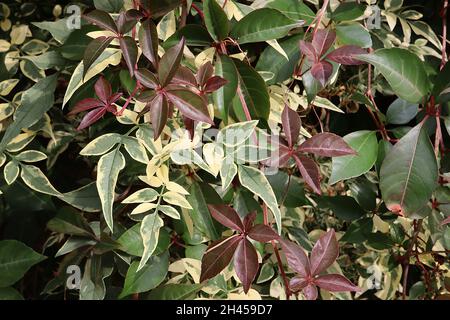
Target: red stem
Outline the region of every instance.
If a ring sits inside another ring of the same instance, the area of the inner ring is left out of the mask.
[[[202,10],[194,3],[192,3],[191,6],[196,12],[197,10],[197,12],[203,21],[205,20],[204,14]]]

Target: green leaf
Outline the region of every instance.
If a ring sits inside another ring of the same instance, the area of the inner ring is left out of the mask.
[[[160,229],[164,226],[164,222],[156,212],[144,217],[141,224],[140,233],[143,240],[144,249],[143,254],[138,267],[137,271],[141,270],[145,265],[155,250],[157,246],[158,242]]]
[[[270,8],[276,9],[280,11],[289,18],[296,20],[304,20],[306,25],[310,25],[313,21],[315,17],[315,13],[302,1],[282,0],[276,0],[268,3],[266,6]]]
[[[38,162],[47,159],[47,155],[42,152],[34,150],[29,150],[22,152],[16,156],[16,160],[22,162],[28,162],[32,163],[33,162]]]
[[[358,59],[367,62],[375,66],[378,70],[386,79],[396,94],[401,98],[412,103],[421,103],[427,95],[429,91],[429,81],[423,62],[414,54],[407,50],[398,48],[391,48],[387,49],[380,49],[371,54],[355,56]]]
[[[124,136],[123,138],[122,136],[122,141],[125,148],[129,155],[135,160],[144,164],[147,164],[149,161],[147,153],[145,148],[141,142],[137,139],[133,137]]]
[[[354,20],[360,17],[364,14],[366,8],[366,4],[360,4],[344,2],[339,5],[333,13],[332,11],[331,17],[334,21],[338,22],[345,21],[349,21]]]
[[[357,131],[343,137],[350,147],[358,153],[356,155],[352,155],[332,158],[332,173],[329,182],[330,184],[334,184],[339,181],[360,176],[370,170],[376,162],[378,150],[378,144],[376,134],[376,132],[370,131]]]
[[[230,28],[229,22],[226,14],[220,5],[214,0],[205,0],[203,3],[204,16],[205,22],[206,27],[213,39],[217,42],[224,40],[229,34]]]
[[[0,301],[3,300],[10,300],[8,301],[15,300],[24,300],[23,296],[15,289],[12,287],[6,287],[4,288],[0,288]]]
[[[444,67],[439,73],[435,79],[434,81],[434,85],[432,91],[432,95],[436,97],[438,102],[441,103],[448,101],[450,98],[449,91],[448,93],[446,89],[450,88],[450,63],[446,63]]]
[[[94,0],[94,5],[96,9],[102,10],[111,13],[116,13],[120,11],[124,4],[124,0]]]
[[[25,165],[21,164],[21,177],[25,184],[32,189],[42,193],[58,197],[61,196],[61,193],[55,189],[43,172],[38,167],[31,165]]]
[[[4,168],[4,176],[5,182],[9,185],[11,185],[13,183],[14,183],[18,176],[20,171],[19,165],[15,162],[13,161],[11,161],[7,163]]]
[[[132,263],[127,272],[123,289],[119,296],[119,300],[134,293],[139,293],[148,291],[158,286],[165,278],[168,272],[169,260],[168,252],[167,252],[159,256],[152,256],[142,269],[138,271],[138,267],[139,263],[136,261]]]
[[[373,226],[373,218],[362,218],[351,223],[348,228],[344,235],[340,240],[341,241],[349,243],[363,243],[372,232]]]
[[[199,46],[203,47],[206,46],[210,46],[213,41],[209,33],[203,26],[195,24],[189,24],[179,29],[165,41],[162,45],[164,49],[172,47],[181,41],[184,36],[187,46]]]
[[[124,168],[126,163],[124,157],[117,147],[116,148],[100,158],[97,171],[98,173],[96,183],[102,206],[103,214],[106,222],[111,231],[113,231],[113,204],[115,196],[114,192],[119,173]]]
[[[104,300],[106,293],[106,288],[104,280],[106,277],[110,276],[113,270],[114,269],[110,266],[104,264],[105,259],[99,255],[95,255],[90,258],[86,260],[83,276],[80,286],[80,291],[79,300]]]
[[[48,229],[54,232],[79,236],[91,237],[95,234],[84,217],[73,209],[69,208],[62,208],[55,217],[48,221],[47,226]]]
[[[381,167],[380,178],[380,187],[383,199],[390,210],[401,214],[410,218],[422,218],[422,214],[421,210],[426,206],[431,196],[437,185],[438,173],[437,161],[430,141],[428,137],[424,126],[424,122],[422,122],[407,133],[403,138],[398,141],[385,158]]]
[[[198,183],[193,183],[189,189],[189,193],[186,197],[191,206],[192,206],[191,217],[194,222],[196,226],[202,233],[206,234],[209,239],[215,240],[219,239],[220,233],[215,225],[207,206],[209,203],[206,198],[206,196],[202,187],[206,187],[206,185],[201,185]]]
[[[274,73],[274,77],[266,82],[269,85],[282,82],[292,77],[296,66],[300,58],[299,41],[303,38],[303,34],[297,34],[279,42],[279,44],[288,56],[289,60],[287,60],[276,50],[272,46],[268,46],[261,55],[256,66],[256,71],[262,71]]]
[[[225,79],[229,82],[217,90],[213,92],[214,103],[217,107],[220,113],[222,119],[225,125],[229,124],[228,123],[229,109],[232,102],[236,94],[238,83],[238,76],[236,67],[232,59],[225,55],[219,55],[216,60],[215,67],[215,75]]]
[[[342,196],[338,195],[333,197],[324,196],[317,198],[318,206],[323,209],[326,208],[330,209],[336,216],[338,218],[347,221],[352,221],[361,218],[366,212],[361,208],[353,197],[346,196]]]
[[[37,66],[40,70],[45,70],[56,67],[60,67],[65,65],[66,61],[60,53],[56,51],[50,51],[37,56],[24,56],[21,58],[32,62]]]
[[[73,30],[69,28],[68,18],[64,18],[56,21],[54,21],[32,22],[32,24],[39,28],[43,30],[49,31],[55,40],[56,40],[60,43],[64,43],[69,37]]]
[[[7,144],[21,132],[21,129],[26,129],[30,127],[40,120],[47,111],[53,106],[54,100],[54,92],[56,88],[57,80],[57,74],[54,74],[39,81],[29,89],[24,92],[21,101],[21,105],[17,109],[14,116],[14,121],[6,130],[0,143],[0,153],[5,150]]]
[[[59,198],[63,201],[80,210],[88,212],[99,212],[101,209],[101,204],[99,196],[95,182],[86,185],[73,191],[62,194]]]
[[[155,289],[150,292],[146,299],[149,300],[185,300],[192,299],[198,291],[202,288],[203,284],[166,284]]]
[[[269,40],[282,38],[288,34],[290,30],[301,26],[305,22],[292,20],[276,9],[267,8],[263,8],[252,11],[234,25],[230,35],[241,44],[266,41]]]
[[[359,23],[351,23],[347,24],[341,24],[336,26],[336,35],[338,40],[341,44],[348,45],[355,45],[364,48],[368,48],[372,47],[372,40],[369,31]]]
[[[281,203],[284,199],[283,205],[288,208],[296,208],[303,205],[307,205],[303,184],[299,178],[294,176],[289,176],[286,172],[282,171],[278,171],[276,174],[268,175],[267,178],[272,187],[277,199],[278,203]]]
[[[419,110],[419,104],[410,103],[400,98],[398,98],[390,105],[387,111],[386,115],[386,119],[387,123],[394,124],[406,124],[412,120],[417,114]]]
[[[7,287],[12,285],[22,278],[27,271],[34,265],[46,259],[46,257],[36,252],[21,242],[14,240],[2,240],[0,243],[0,287]]]
[[[138,203],[151,202],[155,201],[158,197],[159,194],[154,189],[148,188],[144,188],[134,193],[125,199],[122,203]]]
[[[274,217],[277,225],[278,233],[282,232],[281,231],[281,213],[273,190],[269,182],[263,173],[259,170],[251,167],[239,165],[238,170],[239,179],[242,185],[243,186],[255,194],[259,197],[266,203],[267,207],[271,210]]]
[[[83,66],[84,64],[83,73],[83,79],[89,69],[94,63],[101,55],[113,40],[115,38],[111,37],[100,37],[93,40],[92,40],[86,48],[83,59]]]
[[[80,151],[80,155],[85,156],[99,156],[104,154],[113,148],[116,144],[121,142],[122,136],[116,133],[108,133],[98,137],[90,142]]]
[[[270,100],[265,81],[253,67],[244,62],[234,59],[233,61],[237,69],[238,73],[239,85],[250,113],[252,119],[258,119],[258,118],[267,120],[270,112]],[[243,112],[242,106],[239,100],[235,100],[239,102],[237,105],[234,105],[234,110],[236,114],[240,114],[239,119],[243,121],[247,120]]]

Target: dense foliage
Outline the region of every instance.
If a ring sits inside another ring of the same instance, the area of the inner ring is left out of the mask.
[[[450,66],[447,62],[447,1],[410,1],[266,0],[98,0],[79,2],[17,0],[0,3],[0,164],[0,299],[319,299],[448,299],[450,295],[449,254],[450,246]]]

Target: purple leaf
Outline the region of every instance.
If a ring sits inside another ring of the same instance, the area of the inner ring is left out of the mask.
[[[318,239],[311,252],[310,262],[311,264],[311,272],[313,276],[321,273],[325,271],[329,267],[330,267],[337,258],[339,254],[339,249],[338,242],[335,235],[335,231],[332,229]]]
[[[305,278],[300,276],[296,276],[290,280],[289,286],[292,291],[295,292],[301,291],[303,289],[308,285],[308,280]]]
[[[165,127],[168,117],[168,104],[167,100],[164,95],[160,94],[155,95],[157,96],[149,103],[149,105],[152,127],[154,131],[154,140],[156,141]]]
[[[184,36],[178,44],[167,50],[163,57],[161,59],[159,64],[158,73],[159,79],[163,87],[165,87],[171,81],[179,66],[183,55],[183,51],[185,43],[185,39]]]
[[[120,48],[121,48],[124,59],[128,67],[130,73],[133,77],[138,54],[138,48],[134,39],[128,36],[124,36],[126,37],[119,38]]]
[[[238,277],[241,281],[244,287],[244,292],[246,293],[249,291],[251,284],[254,280],[258,271],[259,266],[257,253],[255,249],[248,239],[243,238],[239,243],[234,255],[234,263],[235,271]]]
[[[157,93],[153,90],[145,90],[141,92],[136,96],[136,99],[141,102],[147,103],[151,102],[154,98],[156,94]],[[141,113],[146,113],[142,111]],[[136,74],[137,76],[137,73]]]
[[[213,218],[223,225],[232,229],[240,232],[244,232],[244,226],[239,216],[235,210],[229,206],[225,205],[207,205]]]
[[[208,61],[200,67],[198,71],[196,76],[197,82],[199,85],[203,87],[206,83],[206,81],[212,77],[214,72],[214,69],[212,64]]]
[[[301,124],[301,120],[299,115],[286,104],[283,111],[281,117],[283,128],[288,144],[290,148],[297,142],[300,130]]]
[[[212,125],[214,124],[209,115],[207,107],[206,102],[202,97],[189,90],[185,89],[175,89],[166,92],[167,96],[172,103],[177,107],[184,116],[196,121],[199,121],[211,124]]]
[[[249,231],[252,227],[256,218],[257,213],[255,212],[257,211],[254,211],[249,213],[244,217],[243,222],[244,228],[244,232],[245,232]]]
[[[310,271],[310,264],[309,260],[304,251],[301,247],[289,241],[282,239],[278,240],[281,244],[284,254],[286,257],[289,266],[295,271],[302,277],[306,278],[310,276],[311,272]]]
[[[184,66],[180,66],[176,72],[172,81],[174,83],[196,87],[197,87],[197,81],[195,76],[193,72],[188,68]]]
[[[442,221],[441,224],[441,225],[450,224],[450,217],[448,217]]]
[[[102,118],[107,111],[106,108],[98,108],[89,112],[85,115],[77,129],[78,130],[82,130],[88,127],[99,120],[101,118]]]
[[[278,139],[280,140],[278,144],[277,152],[272,154],[270,158],[261,161],[262,164],[269,167],[277,168],[285,166],[288,161],[291,157],[292,156],[291,151],[285,144],[288,144],[281,138]]]
[[[225,79],[219,76],[213,76],[207,80],[204,86],[204,89],[203,89],[205,93],[211,93],[219,89],[228,83],[228,80]]]
[[[300,43],[300,48],[301,52],[305,55],[310,62],[313,63],[319,60],[319,58],[312,44],[312,43],[301,40]]]
[[[125,12],[121,12],[117,20],[117,25],[118,29],[121,34],[125,34],[129,32],[137,23],[143,16],[138,10],[134,9],[130,9]]]
[[[272,228],[266,225],[262,224],[258,224],[249,230],[248,235],[251,239],[264,243],[274,240],[278,240],[280,237]]]
[[[142,50],[143,55],[150,61],[155,68],[157,67],[158,63],[158,39],[157,30],[156,26],[150,18],[142,22],[138,35],[139,37],[139,43]]]
[[[329,60],[346,65],[357,65],[364,64],[364,62],[355,58],[355,55],[363,54],[367,54],[367,51],[357,46],[351,45],[347,45],[339,48],[333,51],[326,56],[325,59]]]
[[[94,10],[89,13],[85,15],[83,15],[83,18],[92,23],[102,28],[113,32],[114,33],[118,34],[118,30],[116,25],[114,21],[108,13],[104,11],[98,10]]]
[[[304,295],[307,300],[316,300],[318,295],[318,291],[316,286],[312,284],[308,284],[302,291]]]
[[[317,277],[314,281],[314,283],[321,288],[331,292],[335,292],[354,291],[359,292],[362,290],[357,286],[352,283],[345,277],[341,275],[337,274],[327,274]]]
[[[141,69],[136,70],[135,75],[137,80],[145,87],[151,89],[155,89],[158,85],[159,84],[158,80],[154,74],[148,70],[143,68],[139,68]]]
[[[102,76],[95,82],[94,89],[98,98],[107,105],[108,101],[108,100],[112,94],[111,84]]]
[[[311,69],[311,73],[313,77],[319,81],[322,85],[323,86],[325,86],[333,71],[333,67],[330,62],[325,61],[321,61],[314,64]]]
[[[342,156],[347,155],[353,155],[357,153],[346,143],[344,139],[335,134],[331,133],[321,133],[316,135],[315,135],[300,145],[297,151],[300,152],[312,153],[319,156],[332,157]]]
[[[208,248],[203,256],[202,260],[201,269],[201,274],[200,281],[202,282],[215,276],[228,266],[238,245],[242,239],[239,235],[237,235],[212,243]]]
[[[93,98],[87,98],[78,102],[75,106],[68,114],[69,116],[74,115],[81,112],[96,108],[103,106],[104,106],[104,103],[97,99]]]
[[[328,29],[321,29],[316,32],[312,41],[312,44],[319,59],[326,53],[334,42],[336,37],[336,36],[335,32],[334,32],[327,28]]]
[[[305,181],[313,190],[315,192],[320,195],[321,194],[320,183],[320,174],[319,169],[316,163],[312,160],[306,157],[299,155],[294,155],[295,160],[298,168],[302,176]]]
[[[116,94],[112,94],[108,99],[108,100],[107,104],[110,105],[114,103],[121,98],[123,94],[121,93],[114,93]]]

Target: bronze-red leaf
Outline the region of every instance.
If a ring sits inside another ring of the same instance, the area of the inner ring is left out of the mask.
[[[298,155],[294,155],[295,160],[298,168],[302,176],[305,181],[317,194],[321,194],[320,183],[320,174],[319,169],[316,163],[312,160],[306,157]]]
[[[245,294],[249,291],[251,284],[254,280],[258,271],[259,267],[257,252],[253,246],[250,241],[244,238],[243,240],[239,242],[238,246],[234,255],[234,265],[236,273],[238,277],[241,281],[243,285]]]
[[[213,218],[223,225],[227,227],[240,232],[244,232],[244,226],[241,219],[236,211],[229,206],[220,204],[218,205],[207,205]]]
[[[286,104],[282,113],[281,118],[284,132],[288,143],[288,146],[291,147],[297,142],[301,126],[301,121],[300,117],[297,112],[293,110]]]
[[[362,290],[345,277],[341,275],[337,274],[327,274],[317,277],[314,281],[314,283],[321,288],[331,292],[338,292],[353,291],[358,292]]]
[[[333,71],[333,67],[330,62],[325,61],[321,61],[316,63],[312,66],[311,71],[312,76],[320,82],[322,86],[325,86]]]
[[[272,228],[266,225],[262,224],[258,224],[254,226],[249,230],[248,235],[251,239],[264,243],[274,240],[278,240],[280,237]]]
[[[208,248],[203,256],[201,266],[201,272],[200,281],[202,282],[206,280],[214,277],[218,274],[225,268],[228,266],[234,254],[239,243],[242,239],[242,236],[236,235],[231,237],[212,243]]]
[[[337,135],[332,133],[321,133],[313,136],[300,145],[297,151],[302,152],[311,153],[319,156],[330,157],[336,157],[338,156],[353,155],[357,153],[346,143],[344,139]]]
[[[310,262],[311,266],[311,274],[314,276],[326,271],[327,268],[330,267],[337,258],[339,254],[339,249],[338,242],[336,238],[335,231],[332,229],[319,238],[319,239],[314,246],[311,252]]]

